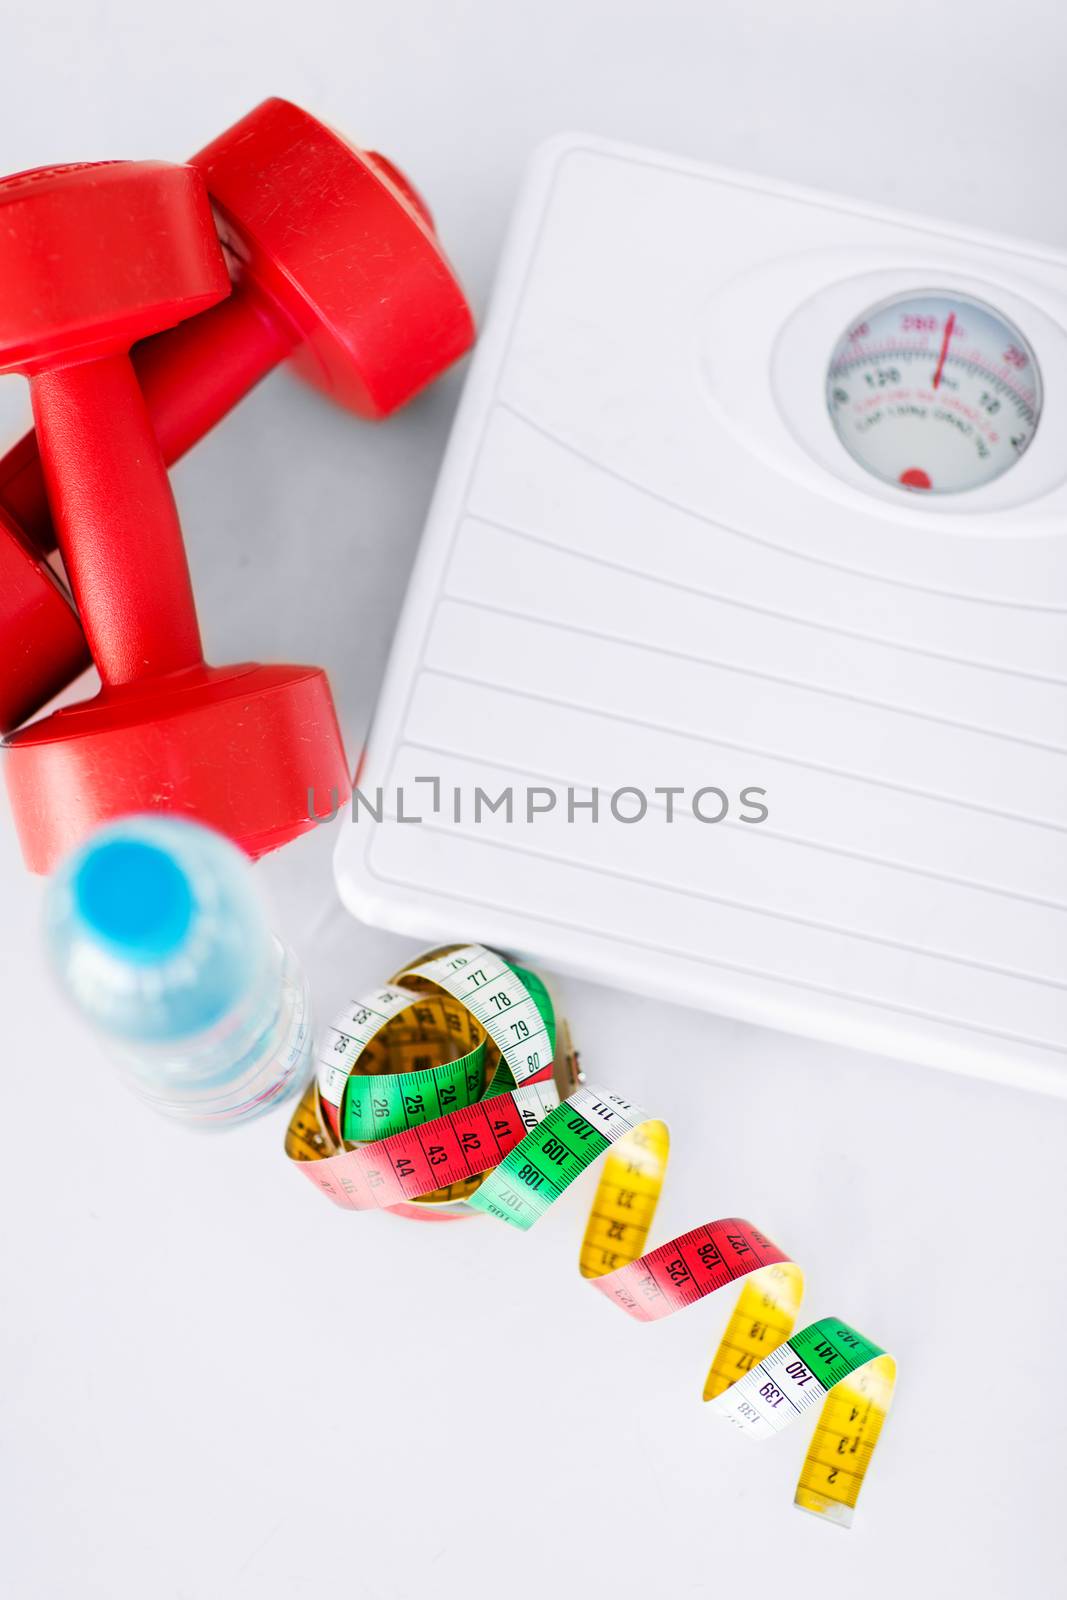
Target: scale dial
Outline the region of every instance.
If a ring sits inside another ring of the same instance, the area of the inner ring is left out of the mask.
[[[827,372],[826,399],[837,436],[855,460],[874,476],[905,491],[946,495],[976,489],[1008,472],[1030,444],[1040,419],[1042,402],[1041,374],[1033,350],[1019,328],[992,307],[968,296],[938,290],[901,295],[872,306],[845,330],[834,349]]]

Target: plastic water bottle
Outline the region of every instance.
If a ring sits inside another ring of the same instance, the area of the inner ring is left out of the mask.
[[[197,823],[156,815],[129,817],[100,829],[63,866],[49,885],[46,938],[59,980],[82,1012],[112,1044],[119,1067],[132,1089],[163,1114],[207,1127],[253,1118],[296,1091],[310,1070],[313,1051],[307,983],[295,957],[271,932],[249,862],[231,842]]]

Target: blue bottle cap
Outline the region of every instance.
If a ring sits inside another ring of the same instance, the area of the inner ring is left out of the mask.
[[[180,948],[189,931],[193,916],[194,898],[190,881],[173,854],[153,843],[131,838],[117,838],[99,845],[83,857],[74,874],[71,887],[76,911],[87,931],[116,955],[139,964],[151,964],[171,956]]]
[[[53,966],[77,1004],[105,1031],[128,1040],[167,1041],[187,1039],[217,1025],[238,1008],[259,1005],[259,986],[271,983],[277,950],[245,856],[228,840],[191,820],[168,816],[130,816],[103,826],[56,872],[48,891],[46,928]],[[262,1004],[277,1005],[277,995],[269,994]]]

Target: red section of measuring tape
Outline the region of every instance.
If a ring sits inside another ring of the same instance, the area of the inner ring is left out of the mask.
[[[494,1097],[375,1142],[357,1146],[320,1161],[303,1161],[298,1164],[310,1182],[340,1207],[357,1210],[386,1208],[482,1173],[496,1166],[530,1131],[519,1107],[530,1098],[526,1089]]]
[[[791,1260],[747,1220],[723,1219],[691,1230],[608,1274],[591,1280],[595,1287],[639,1322],[650,1322],[666,1317],[759,1268]]]

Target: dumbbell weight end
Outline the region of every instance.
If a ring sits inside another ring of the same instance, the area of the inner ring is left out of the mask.
[[[7,739],[4,774],[27,868],[46,875],[99,824],[129,813],[159,811],[191,817],[228,835],[254,860],[315,827],[309,805],[309,791],[320,809],[334,790],[341,806],[351,797],[351,781],[326,673],[311,666],[245,664],[218,668],[203,665],[145,684],[103,692],[94,699],[64,708]]]

